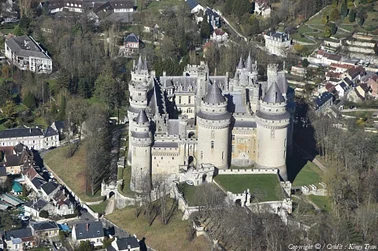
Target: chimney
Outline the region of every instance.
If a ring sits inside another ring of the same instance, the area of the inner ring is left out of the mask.
[[[88,233],[89,229],[89,223],[87,223],[86,226],[86,230]]]
[[[30,135],[32,132],[32,128],[29,129]]]

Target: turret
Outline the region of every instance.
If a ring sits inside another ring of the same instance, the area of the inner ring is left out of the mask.
[[[281,177],[286,180],[287,178],[286,164],[288,128],[290,121],[290,116],[286,109],[286,105],[287,103],[280,90],[276,82],[273,82],[269,88],[260,104],[260,106],[256,114],[257,129],[258,135],[258,150],[256,163],[259,168],[279,168]]]
[[[201,108],[197,115],[198,144],[197,151],[197,164],[200,165],[203,163],[210,163],[220,169],[225,169],[229,167],[229,128],[231,115],[227,110],[227,99],[222,95],[221,91],[216,82],[214,82],[201,102]]]
[[[151,151],[152,137],[150,129],[150,123],[148,118],[144,110],[140,110],[137,117],[133,120],[134,124],[133,128],[131,132],[131,154],[130,159],[131,165],[131,179],[130,186],[131,190],[138,192],[145,192],[150,189],[151,181]]]

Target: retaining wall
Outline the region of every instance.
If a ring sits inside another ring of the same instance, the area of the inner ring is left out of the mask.
[[[278,169],[274,168],[268,169],[258,168],[260,169],[234,169],[220,170],[218,171],[218,175],[227,174],[278,174]]]

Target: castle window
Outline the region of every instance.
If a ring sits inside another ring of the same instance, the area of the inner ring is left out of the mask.
[[[203,159],[203,151],[201,151],[201,159]]]
[[[286,158],[286,149],[284,152],[283,158]]]
[[[286,147],[287,141],[286,137],[285,139],[284,143],[284,147]]]
[[[161,157],[161,160],[163,160],[163,157]]]
[[[271,138],[274,139],[275,137],[275,131],[273,130],[271,130]]]
[[[181,96],[179,96],[179,104],[181,104]]]
[[[214,149],[214,141],[211,141],[211,149]]]
[[[191,96],[189,96],[188,99],[188,104],[191,104]]]
[[[232,140],[235,140],[235,135],[232,135]]]
[[[211,132],[211,138],[213,139],[215,136],[215,131],[213,129]]]
[[[232,145],[231,152],[234,153],[234,145]]]
[[[222,161],[224,158],[224,151],[222,151]]]
[[[174,157],[172,157],[172,160],[174,160]]]
[[[154,158],[156,161],[156,156]]]

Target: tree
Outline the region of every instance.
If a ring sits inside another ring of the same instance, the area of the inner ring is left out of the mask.
[[[200,30],[201,38],[206,39],[208,39],[210,36],[211,29],[210,25],[207,21],[207,17],[205,14],[203,17],[203,20],[200,25]]]
[[[58,116],[58,120],[64,120],[66,117],[66,99],[65,95],[62,95],[61,98],[59,107]]]
[[[327,25],[326,27],[325,25],[324,33],[324,37],[328,38],[329,37],[332,35],[331,27]]]
[[[41,210],[39,214],[40,217],[44,218],[48,218],[49,216],[49,212],[45,210]]]
[[[355,22],[356,14],[356,13],[355,9],[351,9],[349,13],[349,22]]]
[[[37,104],[36,103],[35,97],[29,90],[24,96],[23,100],[23,104],[27,106],[28,108],[32,109],[36,108]]]
[[[330,14],[329,20],[330,19],[332,21],[336,21],[340,19],[340,14],[337,8],[334,8]]]
[[[0,213],[0,229],[7,231],[15,229],[19,229],[21,227],[21,223],[18,219],[13,216],[9,210],[1,210]]]
[[[15,126],[16,125],[16,121],[17,113],[15,110],[15,103],[11,100],[7,100],[5,103],[5,105],[2,110],[3,110],[3,114],[7,120],[5,124],[6,127],[11,128]]]
[[[306,58],[302,60],[302,65],[305,69],[306,68],[309,66],[309,62]]]
[[[80,242],[80,244],[77,250],[78,251],[93,251],[94,249],[95,248],[91,245],[90,241],[84,241]]]
[[[378,44],[377,42],[374,46],[374,48],[373,48],[376,55],[378,55]]]
[[[77,131],[78,128],[79,136],[79,142],[81,139],[82,127],[82,123],[86,120],[87,112],[87,108],[88,104],[87,101],[80,97],[75,97],[67,101],[66,116],[66,117],[69,123],[69,126],[74,128],[70,128],[70,131]]]
[[[322,23],[324,24],[328,23],[329,19],[329,15],[325,12],[327,11],[323,11],[322,18]]]
[[[345,1],[342,1],[341,10],[340,12],[342,17],[346,17],[348,14],[348,10],[347,5]]]

